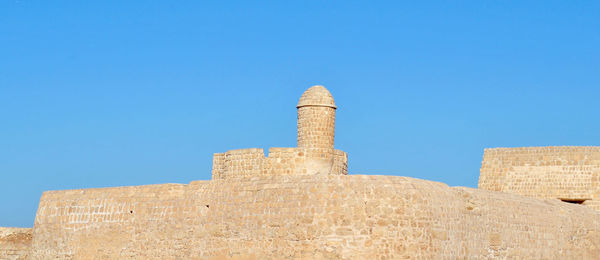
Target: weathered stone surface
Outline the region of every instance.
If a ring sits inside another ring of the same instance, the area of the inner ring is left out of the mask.
[[[27,259],[32,239],[32,228],[8,228],[0,227],[0,259],[14,260],[19,259]]]
[[[173,184],[67,191],[51,191],[43,194],[36,219],[32,252],[34,258],[52,257],[85,259],[97,257],[118,258],[128,257],[162,259],[225,257],[288,258],[328,258],[369,259],[415,257],[433,258],[506,257],[572,259],[589,259],[600,254],[600,213],[582,206],[555,201],[547,201],[503,193],[465,188],[451,188],[444,184],[411,178],[388,176],[342,175],[338,176],[278,176],[192,182],[188,185]]]
[[[263,149],[255,148],[230,150],[224,153],[215,153],[213,159],[212,179],[224,179],[267,176],[272,175],[347,175],[347,154],[341,150],[316,148],[272,148],[269,149],[269,155],[265,157]]]
[[[531,197],[549,199],[558,199],[574,203],[580,203],[593,209],[600,210],[600,147],[558,146],[560,147],[538,147],[504,148],[485,149],[478,188],[482,189],[506,192]]]

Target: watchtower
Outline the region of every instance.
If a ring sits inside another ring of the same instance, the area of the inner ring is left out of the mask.
[[[298,111],[297,132],[298,136],[297,143],[298,148],[334,149],[335,119],[336,106],[333,98],[330,92],[324,86],[316,85],[305,91],[302,95],[297,106]]]
[[[232,150],[222,153],[215,153],[213,159],[213,179],[219,179],[242,178],[275,175],[347,175],[347,154],[343,151],[334,149],[335,119],[336,105],[330,92],[322,86],[313,86],[303,93],[297,105],[298,113],[298,147],[292,148],[270,148],[268,156],[264,156],[263,149],[256,148]]]

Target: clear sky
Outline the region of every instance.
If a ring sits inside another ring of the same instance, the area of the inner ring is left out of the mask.
[[[166,183],[181,183],[210,179],[213,153],[239,148],[296,147],[296,104],[303,91],[315,83],[328,87],[337,102],[336,148],[349,152],[349,174],[379,174],[407,176],[444,182],[452,186],[476,187],[484,147],[503,147],[561,145],[600,145],[600,6],[599,1],[388,1],[261,1],[115,1],[45,1],[5,0],[0,3],[0,226],[32,226],[42,191]]]

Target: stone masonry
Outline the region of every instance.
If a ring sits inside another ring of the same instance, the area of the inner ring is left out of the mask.
[[[497,148],[485,150],[478,187],[482,189],[506,192],[531,197],[547,199],[556,199],[572,203],[581,204],[600,211],[600,147],[586,147],[567,146],[563,147],[535,147],[513,148]]]
[[[335,114],[337,108],[331,94],[323,86],[315,86],[305,91],[298,104],[298,148],[270,148],[266,157],[261,149],[243,149],[214,154],[211,181],[194,181],[188,184],[169,184],[43,192],[33,228],[0,233],[0,259],[332,259],[597,259],[600,254],[600,213],[593,202],[598,201],[598,147],[499,148],[485,150],[478,189],[448,186],[442,183],[398,176],[347,175],[347,154],[334,148]]]
[[[212,179],[224,179],[256,176],[287,175],[291,174],[298,175],[323,175],[338,174],[347,175],[347,154],[343,151],[334,149],[335,121],[335,114],[336,106],[333,98],[329,91],[322,86],[313,86],[303,93],[297,106],[298,112],[298,148],[269,148],[269,154],[266,158],[262,149],[255,148],[234,150],[223,153],[214,154],[213,161]]]
[[[45,192],[41,200],[35,223],[33,244],[31,254],[34,259],[56,258],[65,259],[209,259],[213,257],[267,259],[390,259],[413,258],[436,259],[471,258],[569,259],[593,259],[600,254],[600,213],[584,207],[554,200],[548,201],[504,193],[466,188],[451,188],[442,183],[395,176],[341,175],[319,176],[274,175],[270,176],[193,182],[187,185],[175,184]]]
[[[0,259],[14,260],[27,259],[28,254],[31,246],[32,236],[32,228],[0,228]]]

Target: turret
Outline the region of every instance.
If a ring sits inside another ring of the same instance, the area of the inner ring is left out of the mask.
[[[322,86],[313,86],[304,92],[297,105],[298,113],[298,148],[269,148],[269,155],[265,157],[263,150],[254,148],[233,150],[222,153],[215,153],[213,159],[213,179],[222,179],[243,178],[276,175],[347,175],[347,155],[344,151],[334,149],[335,119],[336,105],[330,92]]]
[[[297,130],[298,134],[297,144],[298,148],[334,149],[335,121],[335,112],[337,107],[331,94],[325,87],[318,85],[310,88],[303,93],[297,106],[298,112]]]

